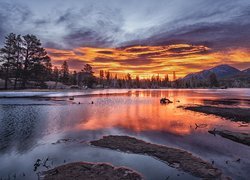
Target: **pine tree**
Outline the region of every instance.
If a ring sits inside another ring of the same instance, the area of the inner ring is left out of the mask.
[[[139,88],[140,88],[140,78],[138,74],[136,77],[136,87]]]
[[[44,75],[45,63],[51,62],[50,61],[50,59],[42,45],[40,41],[36,36],[27,34],[29,35],[27,35],[23,36],[23,42],[22,46],[23,46],[22,50],[22,54],[24,58],[23,68],[22,75],[22,87],[25,88],[27,82],[31,77],[35,79],[43,80],[45,79],[41,76],[45,76]],[[42,73],[38,72],[41,71],[44,73]]]
[[[217,77],[215,73],[212,73],[209,77],[210,83],[210,87],[218,87],[219,85],[219,81],[218,83]]]
[[[103,87],[104,86],[103,82],[104,78],[104,71],[102,70],[100,70],[99,75],[99,80],[100,78],[99,85],[100,83]]]
[[[21,53],[22,53],[22,45],[23,41],[21,35],[17,35],[15,43],[15,51],[16,57],[15,55],[16,60],[15,65],[15,76],[14,89],[18,88],[17,87],[18,78],[22,77],[21,76],[21,72],[22,68],[23,57]]]
[[[85,64],[84,67],[83,71],[87,73],[91,74],[95,73],[92,71],[92,66],[88,64]]]
[[[108,87],[110,83],[110,73],[111,72],[107,71],[105,73],[107,83]]]
[[[54,66],[54,68],[52,74],[53,74],[52,77],[53,77],[52,80],[56,81],[56,84],[58,82],[59,78],[59,71],[57,67],[58,66]]]
[[[67,61],[64,61],[61,67],[61,81],[65,84],[67,84],[69,80],[69,69]]]
[[[1,54],[1,60],[4,71],[5,77],[5,89],[8,89],[8,85],[10,72],[13,67],[15,63],[15,45],[16,35],[12,33],[5,37],[5,44],[3,48],[2,48],[0,52]]]
[[[88,64],[85,64],[83,70],[82,69],[83,75],[83,82],[87,87],[92,88],[92,87],[95,82],[95,76],[93,74],[94,72],[92,70],[92,66]]]

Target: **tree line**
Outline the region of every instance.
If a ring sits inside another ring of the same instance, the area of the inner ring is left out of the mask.
[[[51,59],[45,49],[42,45],[40,40],[34,35],[27,34],[23,36],[11,33],[5,37],[4,47],[0,48],[0,79],[4,79],[4,89],[14,89],[37,88],[47,88],[46,82],[51,81],[57,83],[61,83],[68,86],[72,85],[89,87],[110,88],[150,88],[167,87],[171,85],[167,75],[164,79],[161,79],[159,75],[153,76],[148,79],[140,79],[138,75],[134,80],[131,74],[128,73],[121,77],[116,74],[115,75],[108,71],[100,70],[100,73],[98,77],[94,76],[94,73],[90,64],[85,64],[80,72],[71,71],[67,61],[62,62],[62,67],[52,66]]]
[[[12,33],[5,37],[5,41],[4,46],[0,51],[1,75],[5,81],[4,88],[7,89],[9,88],[10,80],[11,78],[14,82],[14,89],[17,89],[18,87],[25,88],[28,81],[33,80],[39,83],[43,82],[51,72],[51,60],[45,50],[42,46],[40,41],[37,37],[33,35],[28,35],[23,36]]]
[[[167,73],[163,79],[159,75],[152,75],[151,78],[141,79],[138,75],[133,78],[132,74],[128,73],[123,75],[118,75],[108,71],[100,70],[99,72],[99,76],[94,76],[94,73],[90,64],[85,64],[80,72],[71,71],[67,61],[62,62],[62,67],[52,66],[51,59],[38,38],[34,35],[30,35],[30,34],[23,36],[12,33],[5,37],[4,47],[0,48],[0,79],[4,79],[4,89],[14,89],[37,88],[49,88],[46,82],[51,81],[55,83],[55,84],[60,83],[67,86],[73,86],[76,88],[84,87],[95,88],[189,88],[219,86],[219,83],[214,73],[208,81],[201,81],[198,79],[192,79],[188,81],[184,81],[180,79],[170,81]],[[177,78],[174,71],[173,78]]]
[[[37,88],[46,88],[47,86],[45,82],[48,81],[60,82],[66,85],[77,85],[77,77],[78,73],[76,71],[70,72],[68,64],[65,60],[59,69],[57,66],[52,67],[51,59],[45,49],[42,45],[40,40],[34,35],[27,34],[23,36],[11,33],[5,37],[4,46],[0,50],[0,80],[3,79],[4,81],[4,89],[14,89]],[[90,65],[86,64],[81,72],[86,72],[94,81],[92,68]]]

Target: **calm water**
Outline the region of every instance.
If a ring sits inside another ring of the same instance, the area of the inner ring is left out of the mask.
[[[100,138],[104,135],[130,135],[151,142],[179,148],[189,151],[207,161],[215,161],[215,166],[223,170],[224,174],[228,175],[236,179],[248,179],[250,166],[250,147],[236,143],[218,136],[211,135],[207,131],[214,128],[245,132],[250,132],[250,127],[239,127],[240,122],[234,122],[211,115],[206,115],[178,108],[178,106],[193,104],[210,104],[213,99],[235,99],[233,104],[212,104],[218,106],[228,106],[249,107],[250,89],[228,89],[224,90],[109,90],[88,91],[80,92],[6,92],[0,92],[0,97],[13,97],[11,98],[0,98],[0,179],[37,179],[38,173],[47,169],[41,165],[35,172],[33,166],[38,158],[42,160],[49,159],[46,164],[51,168],[65,163],[78,161],[107,162],[117,166],[124,166],[132,168],[139,172],[147,179],[179,179],[196,179],[191,176],[168,166],[164,163],[150,157],[142,155],[129,154],[90,146],[87,141]],[[160,97],[168,97],[175,103],[163,106],[159,102]],[[195,124],[207,124],[201,128],[195,128]],[[75,96],[74,101],[69,101],[67,96]],[[67,142],[54,143],[61,139],[67,139]],[[236,162],[238,158],[242,159],[240,163]]]

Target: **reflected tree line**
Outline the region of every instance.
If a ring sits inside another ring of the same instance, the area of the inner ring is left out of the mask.
[[[5,41],[4,45],[0,50],[0,88],[5,89],[14,89],[37,88],[48,88],[48,82],[55,84],[54,88],[57,88],[57,84],[62,84],[61,88],[115,88],[187,88],[219,86],[216,76],[211,76],[210,81],[206,82],[199,81],[198,79],[192,79],[187,82],[176,78],[175,72],[173,72],[173,81],[170,81],[167,73],[164,78],[163,78],[158,75],[152,75],[151,78],[141,79],[137,75],[134,79],[130,72],[121,76],[108,71],[100,70],[99,72],[99,76],[94,76],[94,73],[90,64],[85,64],[80,72],[75,71],[71,72],[67,61],[64,61],[60,67],[52,66],[51,59],[45,49],[42,45],[40,40],[34,35],[18,35],[11,33],[5,37]]]

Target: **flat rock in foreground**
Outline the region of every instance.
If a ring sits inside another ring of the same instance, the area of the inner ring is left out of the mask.
[[[194,106],[184,107],[184,109],[190,110],[192,111],[199,112],[207,114],[211,114],[226,118],[230,119],[234,121],[239,121],[250,122],[250,108],[235,108],[237,107],[229,108],[222,107],[208,106],[204,106],[200,105],[198,106]]]
[[[95,163],[79,162],[75,162],[77,163],[72,163],[60,166],[48,171],[44,172],[44,180],[74,180],[78,179],[91,180],[95,179],[96,180],[139,180],[143,179],[141,175],[130,169],[122,167],[115,167],[109,164],[103,163]]]
[[[217,134],[223,137],[239,143],[244,144],[250,146],[250,134],[246,133],[234,132],[226,130],[213,130],[211,131],[207,131],[210,133],[215,135]]]
[[[193,175],[200,178],[211,179],[209,178],[216,179],[222,179],[223,177],[222,172],[216,168],[211,165],[210,163],[206,162],[199,158],[194,156],[190,153],[182,150],[168,147],[160,145],[148,143],[144,141],[131,137],[127,136],[104,136],[102,139],[90,142],[92,145],[100,147],[109,148],[115,150],[119,150],[124,152],[128,152],[140,154],[146,154],[153,157],[157,158],[167,163],[171,166],[180,169]]]

